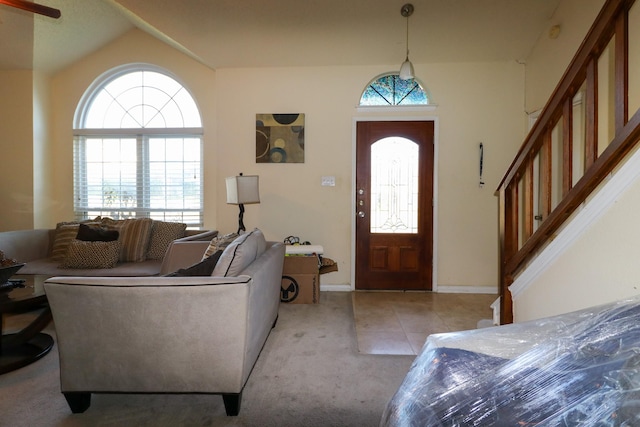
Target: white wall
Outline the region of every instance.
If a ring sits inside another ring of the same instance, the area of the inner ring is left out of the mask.
[[[47,222],[54,203],[48,196],[52,191],[54,181],[51,173],[55,170],[49,166],[51,155],[52,146],[49,142],[51,114],[50,106],[51,102],[50,97],[51,91],[50,78],[46,73],[34,72],[33,79],[33,192],[35,196],[33,200],[33,227]]]
[[[397,64],[378,67],[329,67],[249,69],[223,69],[216,72],[216,93],[218,117],[217,162],[219,229],[229,231],[237,227],[237,207],[224,205],[223,177],[240,173],[261,175],[261,204],[246,206],[245,221],[246,227],[259,226],[270,238],[281,240],[290,234],[324,246],[325,255],[338,262],[339,271],[321,277],[323,286],[350,284],[352,275],[351,248],[353,229],[352,205],[354,201],[352,184],[354,118],[367,116],[355,109],[362,91],[370,80],[380,74],[394,69]],[[388,112],[373,114],[382,118],[427,116],[437,118],[440,132],[437,136],[439,160],[438,195],[437,286],[485,286],[495,290],[497,285],[497,221],[494,189],[523,136],[522,119],[522,67],[514,63],[438,64],[416,65],[416,75],[428,87],[438,107],[435,111],[402,113]],[[305,113],[305,164],[255,164],[255,114],[274,113]],[[478,187],[478,144],[482,141],[485,146],[485,188]],[[321,187],[321,176],[336,176],[336,187]]]
[[[549,28],[542,33],[526,62],[526,111],[530,113],[543,108],[559,82],[605,2],[605,0],[562,0],[550,20]],[[553,25],[560,25],[560,32],[557,38],[553,39],[549,37],[549,31]]]
[[[0,209],[0,231],[33,228],[33,205],[34,199],[33,176],[34,172],[33,161],[33,72],[29,70],[9,70],[0,72],[0,146],[0,150],[2,162],[2,177],[0,181],[0,200],[2,200],[2,209]]]

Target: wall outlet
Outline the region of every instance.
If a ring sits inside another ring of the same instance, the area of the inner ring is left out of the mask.
[[[321,186],[335,186],[335,176],[322,176],[321,179]]]

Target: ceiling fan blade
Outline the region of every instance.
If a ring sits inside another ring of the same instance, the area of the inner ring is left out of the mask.
[[[60,10],[28,1],[22,0],[0,0],[0,4],[3,4],[35,13],[41,14],[55,19],[60,18],[61,14]]]

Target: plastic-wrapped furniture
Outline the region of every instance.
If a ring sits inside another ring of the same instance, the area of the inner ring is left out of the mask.
[[[278,242],[252,242],[252,236],[259,234],[254,231],[241,236],[242,244],[230,244],[217,262],[231,274],[199,277],[55,277],[45,281],[45,289],[53,315],[60,358],[60,373],[61,389],[73,413],[83,412],[90,407],[91,393],[189,393],[222,394],[228,415],[238,415],[242,391],[277,318],[280,301],[280,288],[285,246]]]
[[[431,335],[399,388],[386,407],[380,425],[385,427],[426,426],[640,426],[640,296],[585,310],[529,322],[461,332]]]

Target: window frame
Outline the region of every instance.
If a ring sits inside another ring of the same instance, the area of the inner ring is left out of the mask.
[[[186,91],[193,101],[199,115],[198,120],[202,125],[202,116],[196,99],[188,88],[176,76],[164,69],[150,64],[135,63],[114,68],[103,74],[88,87],[77,107],[74,118],[73,139],[73,152],[74,214],[77,220],[88,219],[90,211],[133,212],[134,217],[147,217],[162,220],[166,212],[181,212],[181,219],[191,228],[201,228],[203,224],[204,203],[203,196],[204,179],[203,174],[203,127],[133,128],[88,128],[84,125],[93,101],[108,84],[117,79],[131,73],[148,71],[162,74],[172,79]],[[84,142],[89,138],[106,139],[134,139],[136,143],[137,158],[136,163],[136,188],[141,190],[143,194],[137,194],[135,208],[109,208],[102,203],[94,208],[87,203],[83,206],[78,201],[88,201],[89,186],[86,180],[86,146]],[[164,138],[172,139],[199,139],[199,168],[198,172],[199,182],[199,205],[198,209],[184,208],[152,208],[150,201],[152,187],[148,181],[150,167],[149,156],[149,143],[152,138]]]
[[[371,85],[384,78],[390,76],[394,76],[399,79],[399,72],[388,72],[378,75],[369,81],[368,81],[360,93],[356,110],[360,113],[365,113],[385,111],[419,112],[433,111],[437,109],[438,105],[433,102],[433,97],[428,89],[421,81],[416,78],[412,79],[418,86],[424,94],[427,100],[428,104],[393,104],[365,105],[361,104],[363,96]]]

